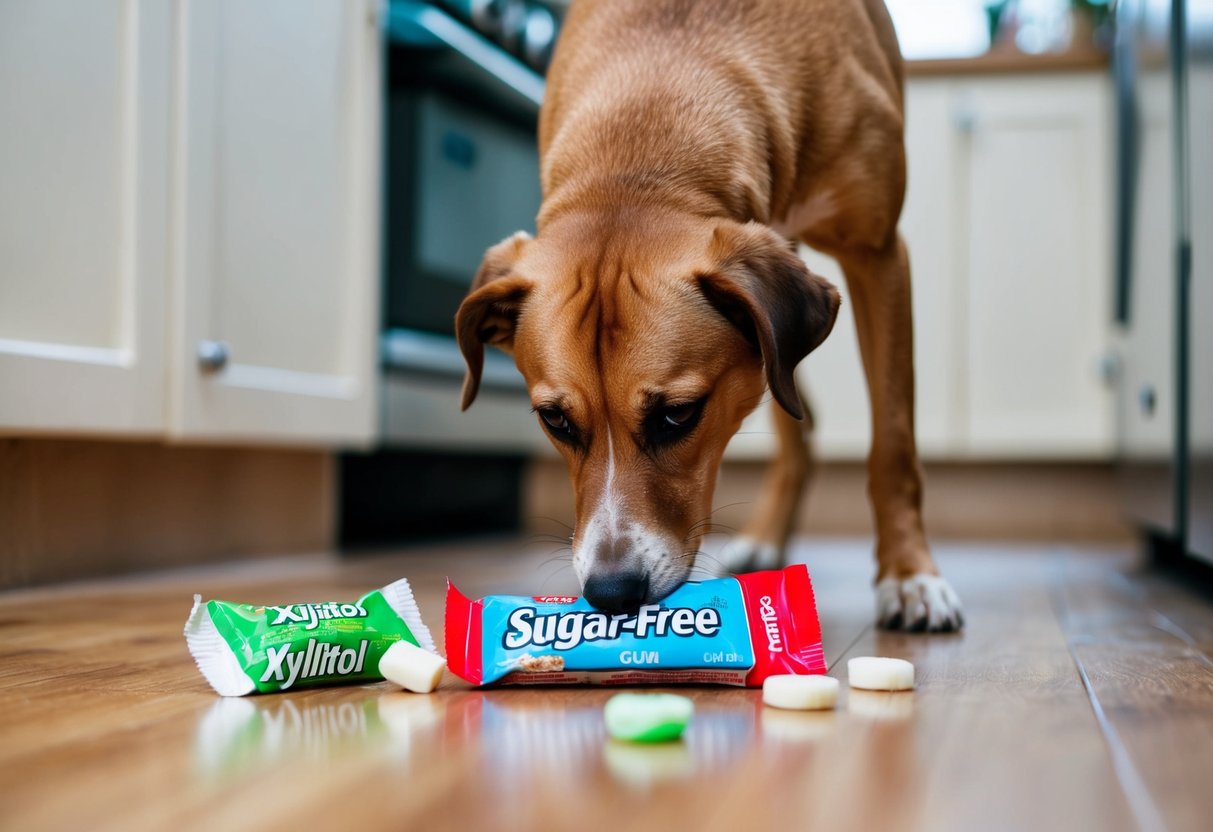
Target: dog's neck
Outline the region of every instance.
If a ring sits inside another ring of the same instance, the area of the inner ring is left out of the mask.
[[[679,103],[675,120],[668,116],[670,104],[650,89],[621,90],[591,111],[559,112],[549,118],[550,140],[543,143],[542,174],[545,199],[538,219],[539,228],[563,214],[585,210],[606,211],[627,206],[667,208],[698,216],[727,218],[738,222],[770,220],[772,174],[766,129],[741,88],[736,91],[737,107],[704,106],[693,93]]]
[[[605,216],[646,214],[667,211],[703,217],[732,217],[747,214],[750,210],[745,204],[713,190],[682,185],[670,188],[669,177],[656,171],[639,169],[631,172],[597,171],[584,173],[559,183],[545,198],[536,224],[541,234],[545,227],[567,216],[585,214]]]

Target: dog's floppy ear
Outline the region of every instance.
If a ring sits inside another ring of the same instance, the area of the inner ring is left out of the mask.
[[[530,280],[512,274],[514,266],[531,237],[524,232],[518,232],[488,250],[472,284],[471,290],[456,313],[455,322],[456,337],[467,367],[462,393],[461,409],[465,410],[473,403],[478,391],[484,364],[484,344],[488,343],[509,352],[512,348],[515,328],[522,304],[531,288]]]
[[[714,233],[710,255],[716,266],[709,271],[696,275],[699,287],[711,305],[735,326],[761,353],[770,390],[778,403],[797,420],[805,416],[795,385],[794,371],[798,363],[824,340],[834,325],[840,302],[838,290],[825,279],[810,272],[786,241],[766,226],[752,222],[744,225],[730,223],[717,227]]]

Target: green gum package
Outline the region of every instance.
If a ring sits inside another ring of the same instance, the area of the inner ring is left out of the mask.
[[[261,606],[215,600],[204,602],[198,594],[185,627],[187,645],[205,679],[223,696],[238,696],[355,681],[375,681],[383,678],[378,669],[381,656],[393,644],[404,639],[426,650],[436,652],[433,640],[421,617],[407,580],[401,579],[352,603],[329,602]]]

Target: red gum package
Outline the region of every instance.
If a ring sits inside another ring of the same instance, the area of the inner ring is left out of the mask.
[[[583,599],[570,596],[490,596],[472,601],[448,583],[445,628],[449,670],[472,684],[638,684],[711,683],[757,687],[771,674],[821,674],[827,671],[811,581],[806,566],[796,566],[684,585],[658,603],[643,606],[633,614],[617,615],[596,610]]]

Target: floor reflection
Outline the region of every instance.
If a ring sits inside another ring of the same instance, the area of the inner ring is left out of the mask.
[[[484,762],[504,781],[516,782],[536,776],[579,779],[597,757],[597,750],[605,739],[601,707],[574,703],[564,699],[557,690],[549,697],[531,697],[524,700],[504,700],[495,698],[492,693],[474,693],[470,705],[479,712],[479,725],[470,725],[473,736],[464,739],[481,740]]]
[[[407,759],[418,735],[437,726],[441,722],[442,698],[412,694],[375,692],[360,699],[312,698],[294,695],[217,699],[201,718],[195,732],[194,757],[197,770],[205,776],[225,778],[289,761],[294,763],[325,762],[348,751],[384,750],[393,759]]]
[[[681,742],[651,745],[612,741],[606,734],[602,708],[613,691],[576,689],[446,691],[432,696],[370,688],[344,688],[255,697],[216,699],[196,726],[193,753],[197,771],[210,778],[228,778],[292,764],[328,764],[343,755],[372,755],[392,763],[456,765],[498,796],[522,793],[531,787],[560,788],[605,779],[632,790],[728,772],[756,754],[774,760],[808,751],[807,745],[833,743],[841,721],[857,717],[884,721],[905,719],[912,714],[912,697],[851,692],[845,710],[809,713],[764,708],[756,691],[688,691],[697,704],[694,716]]]
[[[764,742],[772,742],[776,744],[795,744],[819,742],[828,738],[836,731],[838,724],[838,716],[834,710],[812,711],[785,710],[771,707],[763,707],[760,718],[761,728]]]
[[[915,701],[913,693],[906,691],[888,692],[851,689],[847,705],[848,712],[854,715],[874,720],[895,721],[903,721],[909,719],[914,713]]]
[[[696,760],[686,741],[655,744],[641,744],[608,739],[603,748],[603,757],[607,770],[616,781],[632,787],[647,788],[665,782],[689,779],[696,772]]]
[[[447,741],[479,743],[485,782],[508,792],[533,781],[574,783],[596,776],[602,771],[625,786],[640,787],[719,770],[735,764],[755,738],[758,712],[751,699],[743,699],[730,705],[707,707],[699,700],[696,712],[681,742],[647,745],[609,740],[604,727],[603,707],[609,695],[553,690],[519,697],[495,691],[472,692],[451,700],[446,715]]]

